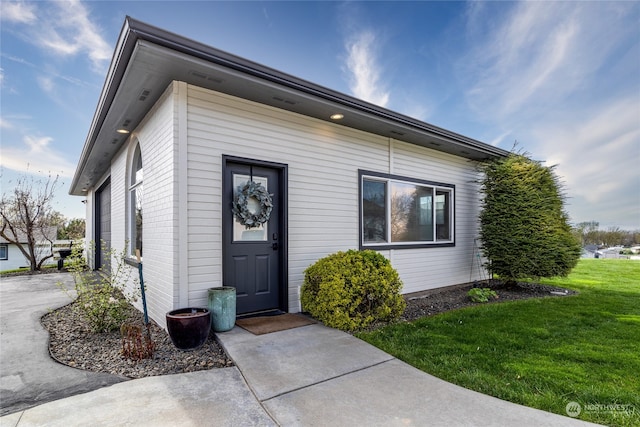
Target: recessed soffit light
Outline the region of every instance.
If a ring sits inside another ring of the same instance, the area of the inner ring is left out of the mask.
[[[129,134],[130,132],[129,130],[125,129],[117,129],[116,132],[122,134]]]
[[[344,118],[344,115],[340,113],[336,113],[334,114],[333,114],[329,117],[333,120],[340,120]]]

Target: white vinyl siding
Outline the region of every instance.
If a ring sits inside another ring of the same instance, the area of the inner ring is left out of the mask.
[[[195,87],[189,85],[188,114],[188,139],[189,237],[198,236],[199,244],[190,244],[189,263],[191,290],[190,300],[205,303],[206,289],[212,286],[212,279],[219,284],[222,279],[221,224],[221,198],[222,154],[288,164],[289,242],[289,308],[295,312],[299,307],[297,289],[302,284],[303,270],[320,257],[332,252],[352,248],[358,244],[358,207],[357,170],[362,161],[383,168],[388,168],[387,144],[385,139],[280,110]]]
[[[477,223],[480,204],[477,181],[477,174],[475,164],[467,159],[397,141],[394,144],[394,174],[410,176],[414,178],[448,183],[455,186],[454,225],[455,247],[395,251],[392,259],[394,267],[398,269],[404,282],[404,292],[407,293],[468,282],[482,278],[478,275],[477,254],[474,250],[474,240],[478,234]]]
[[[6,259],[0,259],[0,271],[29,267],[30,263],[29,261],[20,250],[17,245],[9,243],[2,243],[5,247],[5,251]],[[48,242],[43,244],[37,244],[36,247],[40,257],[43,257],[51,253],[51,246]],[[57,263],[57,260],[50,258],[43,263],[46,265]]]
[[[359,248],[359,169],[451,184],[455,186],[455,247],[421,249],[380,250],[398,270],[403,281],[405,293],[470,281],[476,277],[470,274],[478,209],[478,195],[474,180],[474,165],[465,159],[308,117],[179,82],[173,82],[133,133],[128,144],[113,160],[111,166],[112,206],[112,246],[121,250],[126,239],[127,170],[135,143],[139,141],[145,170],[144,227],[144,272],[150,316],[163,326],[166,311],[180,307],[207,307],[207,288],[222,286],[222,157],[225,155],[288,164],[288,256],[289,310],[294,312],[300,309],[298,288],[302,285],[304,270],[318,259],[336,251]]]
[[[477,188],[471,182],[475,178],[474,165],[466,159],[348,128],[189,85],[188,90],[188,168],[189,263],[190,301],[196,305],[206,305],[206,288],[220,285],[222,279],[221,216],[221,198],[222,154],[288,164],[289,310],[299,310],[298,287],[302,285],[304,270],[316,260],[333,252],[359,247],[358,169],[364,168],[382,173],[390,173],[455,185],[455,247],[379,251],[391,259],[404,281],[404,293],[471,281],[476,278],[470,275],[477,211]]]
[[[178,195],[176,181],[177,176],[175,134],[175,85],[171,85],[132,134],[127,145],[113,158],[111,166],[111,228],[112,248],[120,254],[130,234],[127,212],[130,208],[128,199],[130,178],[129,174],[134,148],[139,142],[144,168],[145,186],[143,204],[144,219],[143,228],[143,270],[149,314],[155,321],[164,326],[166,312],[178,306],[178,295],[177,224]],[[131,280],[130,286],[134,286],[133,280],[138,278],[137,268],[130,266]],[[141,309],[141,300],[135,304]]]

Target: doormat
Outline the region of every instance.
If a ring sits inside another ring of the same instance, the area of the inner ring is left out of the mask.
[[[281,315],[271,316],[263,316],[240,319],[236,320],[236,325],[239,326],[255,335],[260,335],[300,327],[316,323],[315,321],[306,317],[296,314],[286,313]]]

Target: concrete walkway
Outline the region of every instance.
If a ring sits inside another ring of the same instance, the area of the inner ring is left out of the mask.
[[[126,378],[111,375],[80,370],[56,363],[51,359],[48,349],[48,334],[40,323],[40,318],[51,310],[61,307],[72,301],[58,286],[57,282],[63,282],[69,290],[74,288],[74,278],[68,273],[53,273],[27,276],[3,277],[0,281],[0,415],[31,407],[50,401],[90,391],[126,380]]]
[[[584,426],[588,424],[569,418],[513,404],[450,384],[424,373],[345,333],[317,324],[260,336],[256,336],[238,327],[229,332],[218,334],[219,339],[237,366],[229,368],[132,380],[102,387],[103,383],[96,383],[97,390],[50,402],[25,410],[19,410],[0,418],[0,426],[112,426],[116,425],[173,426],[434,426]],[[30,365],[35,375],[23,375],[22,384],[28,389],[32,383],[41,388],[44,381],[54,388],[76,369],[63,367],[50,360],[40,360]],[[12,385],[11,375],[5,376],[5,345],[2,349],[2,385],[4,397],[5,381]],[[53,367],[60,370],[40,381],[37,372]],[[3,338],[7,328],[4,310],[5,282],[3,278],[2,332]],[[38,313],[31,315],[32,329],[38,329]],[[40,337],[26,341],[35,347]],[[52,299],[55,290],[49,289]]]

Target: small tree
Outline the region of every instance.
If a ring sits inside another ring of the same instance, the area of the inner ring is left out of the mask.
[[[110,332],[118,329],[127,318],[129,304],[136,301],[141,295],[138,279],[132,276],[132,269],[125,264],[127,243],[120,252],[106,247],[104,240],[101,244],[105,257],[114,261],[108,274],[102,268],[99,275],[87,269],[86,261],[83,257],[83,247],[79,245],[74,246],[68,267],[69,271],[74,275],[76,300],[74,307],[87,321],[94,332]],[[63,282],[57,284],[68,294],[72,296],[71,289],[67,288]],[[93,243],[90,251],[93,252],[94,247]]]
[[[0,236],[5,239],[8,243],[15,244],[29,262],[31,271],[40,270],[44,262],[53,256],[50,250],[46,252],[42,250],[42,242],[48,242],[49,249],[55,237],[55,215],[51,205],[57,185],[58,178],[53,179],[50,175],[46,182],[24,176],[19,178],[12,192],[3,194],[0,203]]]
[[[480,184],[483,196],[482,209],[480,216],[482,250],[488,261],[486,266],[490,272],[498,275],[510,284],[514,284],[517,279],[562,276],[566,276],[577,263],[581,250],[579,242],[572,233],[564,208],[564,197],[561,184],[552,167],[546,167],[523,154],[513,154],[483,163],[480,170],[485,174]]]
[[[58,238],[62,240],[79,240],[85,238],[85,219],[77,218],[76,218],[63,222],[62,226],[58,230]]]
[[[596,221],[586,221],[577,224],[574,229],[582,244],[585,245],[597,243],[598,237],[598,231],[599,223]]]

